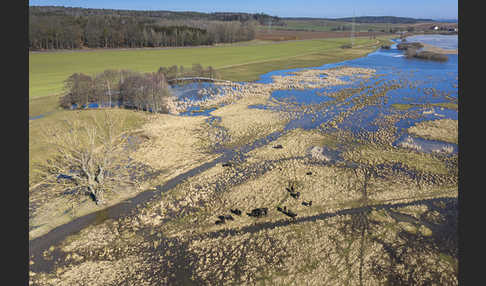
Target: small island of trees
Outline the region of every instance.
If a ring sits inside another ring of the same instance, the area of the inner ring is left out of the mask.
[[[169,88],[169,81],[176,82],[180,78],[194,78],[203,77],[211,79],[219,77],[217,73],[211,66],[204,68],[199,64],[193,64],[191,69],[186,69],[182,66],[160,67],[158,71],[149,73],[142,73],[129,70],[108,70],[93,76],[81,73],[74,73],[64,82],[65,94],[60,100],[60,104],[63,108],[70,109],[76,109],[92,107],[117,107],[141,110],[152,112],[163,113],[168,113],[167,100],[170,95]]]

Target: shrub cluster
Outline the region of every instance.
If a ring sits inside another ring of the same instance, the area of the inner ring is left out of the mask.
[[[421,43],[417,42],[408,42],[406,43],[401,43],[397,45],[397,49],[400,50],[406,50],[410,48],[419,49],[424,47]]]
[[[166,113],[168,112],[167,104],[167,100],[170,95],[168,80],[180,77],[200,76],[213,78],[216,74],[214,69],[210,65],[206,70],[199,64],[194,64],[191,69],[184,71],[183,67],[172,66],[168,68],[162,66],[157,72],[147,73],[143,73],[127,70],[106,70],[99,74],[92,76],[81,73],[74,73],[64,82],[65,94],[60,100],[60,105],[64,108],[74,109],[81,108],[85,108],[92,104],[96,104],[100,107],[112,107],[116,106],[124,108]]]
[[[417,51],[417,49],[413,48],[409,48],[405,50],[405,56],[408,58],[417,58],[426,60],[430,60],[439,61],[443,62],[448,60],[448,56],[446,55],[433,52],[429,51]]]

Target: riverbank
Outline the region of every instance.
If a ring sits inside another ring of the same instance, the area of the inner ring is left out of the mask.
[[[458,54],[458,50],[456,48],[455,50],[445,49],[433,45],[427,44],[422,42],[421,45],[422,43],[424,47],[423,48],[424,51],[428,51],[440,54]]]
[[[436,35],[426,34],[424,35],[414,35],[406,38],[408,42],[419,42],[424,46],[422,50],[442,54],[458,54],[458,35]]]

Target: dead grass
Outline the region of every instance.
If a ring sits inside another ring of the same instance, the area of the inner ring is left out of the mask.
[[[143,134],[150,139],[142,144],[132,157],[136,160],[150,166],[155,169],[165,171],[158,178],[159,181],[164,181],[174,177],[203,163],[212,160],[218,155],[210,154],[206,150],[210,142],[204,140],[204,132],[203,128],[206,117],[181,117],[172,115],[158,114],[153,117],[151,122],[143,126]]]
[[[322,146],[335,147],[337,143],[337,139],[333,135],[329,134],[325,135],[315,130],[305,130],[298,128],[299,129],[294,129],[281,136],[270,144],[258,148],[248,153],[250,155],[249,162],[257,162],[261,160],[267,160],[286,159],[298,156],[304,156],[309,153],[309,149],[315,146]],[[273,147],[278,145],[282,145],[282,149],[277,149]]]
[[[408,133],[427,139],[443,141],[458,144],[458,121],[450,119],[441,119],[439,120],[427,121],[418,123],[407,129]]]
[[[222,117],[219,125],[226,129],[229,136],[227,146],[233,146],[245,144],[266,136],[274,132],[283,130],[283,128],[287,122],[287,119],[283,118],[278,112],[267,110],[249,108],[249,105],[262,104],[268,100],[268,96],[261,97],[246,97],[239,100],[232,104],[220,108],[210,113],[214,116]]]
[[[71,191],[60,186],[50,185],[42,188],[43,181],[38,170],[40,164],[46,164],[48,159],[53,159],[55,149],[42,139],[43,126],[61,126],[64,120],[78,116],[82,120],[87,120],[92,116],[101,120],[104,115],[104,110],[87,110],[80,112],[66,110],[57,112],[47,117],[34,120],[29,122],[29,228],[29,239],[33,239],[42,235],[54,228],[70,221],[77,217],[82,216],[102,209],[93,202],[88,196],[78,196],[74,198],[72,195],[64,195],[62,192]],[[150,117],[145,113],[136,112],[127,110],[114,109],[107,111],[111,113],[118,113],[126,118],[124,131],[133,131],[140,127]],[[106,194],[107,203],[103,207],[107,207],[134,196],[139,192],[139,188],[120,185],[115,190]]]
[[[387,164],[401,163],[416,171],[423,172],[427,172],[437,174],[447,174],[448,170],[443,162],[430,154],[416,152],[412,152],[406,149],[401,149],[384,146],[380,146],[372,144],[361,146],[353,150],[350,150],[343,153],[344,157],[348,160],[368,165]]]

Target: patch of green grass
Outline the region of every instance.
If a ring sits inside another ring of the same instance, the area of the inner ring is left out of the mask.
[[[415,107],[418,105],[410,104],[402,104],[396,103],[398,104],[391,104],[391,107],[398,110],[407,110],[411,108]]]
[[[297,55],[285,58],[246,64],[224,68],[217,70],[227,79],[237,81],[251,81],[258,80],[260,75],[266,73],[276,70],[310,67],[317,67],[325,64],[343,61],[363,56],[375,50],[371,47],[367,48],[345,49],[347,50],[340,49],[340,45],[333,49],[319,51],[307,54]]]
[[[458,105],[457,103],[449,102],[446,102],[442,103],[433,103],[429,105],[440,107],[446,108],[447,109],[458,110]]]
[[[60,95],[55,95],[51,96],[34,98],[29,99],[29,117],[33,117],[45,114],[62,110],[62,109],[59,105],[59,103]]]
[[[391,107],[400,110],[407,110],[414,107],[427,107],[431,106],[442,107],[448,109],[454,110],[458,110],[458,105],[457,103],[449,102],[444,102],[442,103],[438,103],[418,104],[392,104]]]

